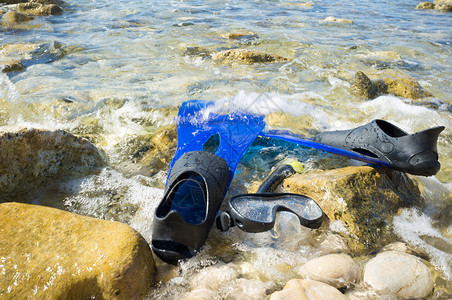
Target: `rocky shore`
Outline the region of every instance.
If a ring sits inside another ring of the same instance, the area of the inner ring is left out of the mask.
[[[128,200],[128,184],[111,184],[113,171],[104,175],[105,169],[117,171],[140,187],[163,189],[170,162],[177,148],[176,116],[178,107],[148,108],[144,102],[142,115],[134,115],[132,124],[140,128],[139,134],[121,136],[122,140],[112,146],[108,142],[112,135],[103,125],[111,115],[104,112],[121,110],[132,102],[117,95],[113,97],[77,99],[65,96],[40,103],[0,101],[0,124],[7,124],[10,112],[4,106],[37,114],[51,114],[56,120],[75,121],[65,130],[51,130],[26,127],[0,127],[0,274],[0,298],[11,299],[42,298],[76,299],[299,299],[449,299],[452,295],[452,232],[437,223],[450,223],[452,209],[449,203],[433,206],[428,203],[441,195],[441,199],[452,199],[451,193],[436,178],[422,179],[396,171],[366,166],[345,166],[312,167],[283,181],[278,190],[310,196],[320,205],[326,217],[320,229],[313,230],[280,221],[273,232],[253,236],[234,228],[225,233],[213,229],[207,243],[198,256],[175,267],[167,265],[154,256],[149,246],[153,210]],[[438,109],[445,104],[435,98],[435,89],[408,74],[403,52],[356,50],[358,46],[343,46],[356,65],[345,68],[338,63],[309,65],[312,45],[277,40],[274,47],[258,48],[265,40],[254,31],[218,33],[205,44],[181,42],[174,48],[177,56],[243,72],[237,82],[250,78],[244,69],[259,65],[280,67],[288,77],[303,73],[307,80],[329,82],[333,76],[356,103],[366,103],[383,95],[393,95],[413,104]],[[70,54],[85,50],[81,47],[55,42],[0,44],[0,69],[4,76],[14,76],[33,65],[52,63]],[[64,14],[65,3],[54,0],[1,0],[0,25],[5,31],[28,30],[37,26],[41,17]],[[432,210],[436,231],[426,225],[426,232],[410,232],[414,238],[405,240],[393,225],[405,215],[425,210]],[[269,127],[290,128],[305,135],[315,131],[311,115],[295,116],[281,112],[266,115]],[[417,4],[418,14],[446,14],[452,10],[450,0],[436,0]],[[361,26],[352,20],[331,16],[317,20],[317,25],[332,28]],[[95,206],[97,198],[106,199],[98,209],[109,213],[87,216],[70,205]],[[313,10],[318,3],[283,3],[288,9]],[[185,88],[192,97],[203,83],[196,78],[191,86]],[[240,187],[250,192],[261,183],[257,181]],[[88,181],[94,186],[107,185],[104,189],[85,190]],[[450,171],[436,177],[450,183]],[[306,50],[301,60],[293,54],[300,48]],[[83,202],[77,203],[74,199],[83,189]],[[311,67],[323,69],[310,78]],[[59,188],[68,182],[72,184],[67,190]],[[95,108],[83,104],[96,101]],[[116,116],[120,120],[129,118],[125,114]],[[448,145],[450,136],[441,141]],[[189,21],[179,26],[193,26]],[[436,261],[439,252],[442,256],[442,261]],[[117,128],[125,124],[118,121]]]
[[[2,235],[0,246],[1,267],[4,275],[0,280],[0,294],[6,298],[51,296],[65,298],[101,297],[111,299],[139,299],[144,297],[155,283],[165,277],[165,265],[158,261],[156,274],[155,259],[145,238],[125,224],[86,217],[49,207],[17,203],[22,199],[27,199],[26,192],[41,191],[67,179],[93,174],[108,164],[99,150],[86,140],[61,131],[4,128],[0,137],[0,184],[3,202],[0,206],[0,219]],[[417,182],[396,171],[374,169],[370,167],[347,167],[342,169],[302,173],[286,179],[281,187],[288,191],[307,195],[317,200],[327,218],[323,232],[313,244],[317,250],[311,259],[286,266],[294,276],[281,291],[250,274],[255,267],[234,260],[226,264],[218,262],[211,266],[204,268],[191,279],[190,288],[181,292],[177,297],[183,299],[209,299],[219,293],[228,299],[263,299],[273,289],[270,299],[285,299],[295,297],[348,299],[376,298],[380,296],[397,297],[401,299],[423,298],[450,293],[450,287],[435,278],[441,278],[429,263],[430,255],[421,249],[396,241],[390,225],[391,219],[404,207],[423,207],[423,199]],[[156,162],[161,153],[167,153],[171,143],[163,144],[158,141],[173,141],[172,130],[165,129],[156,134],[154,140],[155,148],[142,156],[144,167]],[[216,257],[227,257],[233,247],[219,243],[211,249]],[[224,279],[234,283],[234,290],[220,290]]]

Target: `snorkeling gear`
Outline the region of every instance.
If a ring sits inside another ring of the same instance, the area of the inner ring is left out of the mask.
[[[155,254],[164,261],[175,265],[178,260],[194,256],[204,243],[215,219],[216,213],[222,202],[229,179],[229,169],[225,160],[211,153],[200,151],[194,151],[183,154],[174,164],[162,200],[156,209],[153,224],[153,231],[151,247]]]
[[[410,135],[386,121],[376,120],[366,125],[347,131],[322,132],[312,139],[304,138],[284,130],[265,130],[264,116],[235,112],[213,113],[214,101],[191,100],[183,103],[179,110],[177,122],[178,143],[176,153],[171,163],[163,198],[155,212],[153,224],[152,248],[156,255],[164,261],[175,264],[178,260],[195,256],[205,241],[233,177],[238,163],[245,151],[258,136],[278,139],[321,150],[378,166],[391,168],[412,174],[428,176],[436,174],[440,168],[436,146],[438,135],[445,128],[441,126]],[[323,214],[320,208],[313,200],[303,195],[268,193],[269,185],[253,195],[248,194],[232,197],[228,202],[226,212],[221,213],[217,219],[217,227],[223,230],[236,225],[249,232],[261,232],[273,227],[276,211],[287,210],[296,214],[302,225],[313,228],[320,226]]]
[[[232,197],[228,202],[224,211],[220,212],[217,218],[216,223],[218,229],[225,231],[234,226],[238,227],[243,231],[252,233],[268,231],[274,227],[277,212],[282,211],[287,211],[296,215],[303,226],[310,228],[317,228],[321,225],[324,215],[319,205],[312,199],[304,195],[288,193],[272,193],[273,189],[277,185],[285,178],[295,173],[294,169],[291,165],[287,164],[276,168],[261,185],[256,194],[243,194]]]
[[[413,134],[409,134],[392,124],[386,121],[377,119],[369,123],[354,129],[339,131],[323,132],[314,137],[313,141],[319,143],[324,144],[354,152],[364,156],[376,158],[389,164],[391,168],[404,172],[416,175],[428,176],[435,175],[440,169],[440,164],[438,160],[437,145],[438,136],[446,128],[443,126],[436,127],[421,131]]]
[[[154,215],[151,247],[155,254],[164,261],[176,265],[178,260],[195,256],[205,242],[233,176],[236,167],[244,152],[264,128],[263,116],[240,114],[215,114],[211,113],[206,116],[205,112],[213,102],[197,101],[188,101],[183,104],[179,110],[177,125],[178,143],[176,153],[171,163],[163,198],[156,209]]]

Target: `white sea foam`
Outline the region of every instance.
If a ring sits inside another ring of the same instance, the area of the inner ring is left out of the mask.
[[[446,275],[448,279],[452,280],[452,267],[451,263],[452,259],[452,254],[443,251],[424,241],[421,237],[424,235],[441,239],[450,244],[452,244],[452,240],[442,236],[438,230],[432,226],[432,219],[425,214],[420,212],[413,208],[409,208],[407,209],[403,209],[400,215],[394,217],[393,223],[394,227],[394,232],[406,242],[409,244],[417,246],[428,252],[432,257],[431,262]]]
[[[215,101],[213,106],[209,107],[205,112],[205,117],[208,117],[208,113],[229,113],[234,112],[249,113],[259,115],[267,115],[276,112],[281,112],[298,116],[308,115],[310,116],[322,127],[326,125],[327,115],[319,108],[299,99],[303,99],[322,98],[322,96],[312,93],[306,93],[291,95],[292,96],[275,93],[248,93],[240,90],[233,98],[225,98]]]
[[[99,175],[93,175],[67,182],[61,186],[61,189],[70,194],[75,194],[63,200],[68,209],[84,215],[89,215],[104,218],[108,215],[109,210],[116,205],[119,208],[123,208],[129,205],[135,205],[139,208],[133,216],[129,215],[130,219],[130,226],[142,234],[145,239],[150,241],[151,237],[151,227],[154,211],[160,200],[164,190],[148,186],[147,182],[149,178],[142,176],[136,176],[129,178],[124,177],[122,174],[110,168],[104,168]],[[122,196],[117,200],[111,200],[116,195]],[[134,212],[122,212],[122,214],[132,214]]]

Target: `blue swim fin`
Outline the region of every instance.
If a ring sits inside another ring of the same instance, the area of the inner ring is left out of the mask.
[[[205,242],[232,179],[238,163],[243,154],[265,127],[263,116],[252,115],[237,113],[222,114],[209,112],[209,108],[215,103],[195,100],[183,103],[179,110],[177,124],[178,144],[176,154],[172,160],[163,198],[157,208],[154,215],[152,241],[152,249],[159,258],[168,263],[175,264],[180,260],[195,256]],[[218,145],[209,145],[213,139]]]

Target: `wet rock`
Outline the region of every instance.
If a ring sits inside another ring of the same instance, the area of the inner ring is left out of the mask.
[[[17,7],[17,11],[20,13],[31,15],[42,16],[54,15],[58,15],[62,14],[63,11],[58,5],[54,4],[44,4],[33,2],[29,2],[27,3],[19,3]]]
[[[237,39],[252,38],[256,38],[258,37],[256,33],[250,32],[243,33],[243,32],[241,33],[230,33],[222,34],[221,37],[228,39],[239,40]]]
[[[373,99],[379,96],[381,94],[380,93],[376,85],[372,82],[368,76],[363,73],[363,72],[360,71],[356,73],[352,87],[352,90],[355,95],[362,97],[366,99]]]
[[[329,254],[310,260],[300,268],[298,272],[303,278],[310,279],[323,282],[337,288],[349,287],[361,280],[361,271],[360,267],[349,255],[343,254]]]
[[[381,252],[388,251],[396,251],[403,252],[408,254],[413,255],[428,261],[430,258],[429,259],[429,254],[423,249],[418,247],[412,246],[402,242],[394,242],[382,248]]]
[[[418,99],[426,97],[431,97],[432,95],[427,91],[422,88],[417,81],[411,78],[402,77],[400,78],[382,78],[383,85],[379,86],[380,92],[384,94],[392,94],[400,97],[414,99]]]
[[[416,7],[416,9],[434,9],[434,3],[430,2],[423,2],[419,3]]]
[[[349,167],[321,172],[309,172],[298,174],[284,180],[283,185],[288,192],[302,194],[313,198],[321,207],[326,216],[332,221],[339,220],[347,232],[346,236],[350,250],[358,252],[373,250],[378,250],[386,244],[385,239],[390,238],[392,234],[387,220],[402,207],[422,204],[422,198],[418,187],[406,174],[388,169],[376,169],[366,166],[359,167]]]
[[[337,23],[348,24],[352,24],[355,23],[351,20],[346,19],[336,18],[332,16],[330,16],[322,20],[323,22],[328,23]]]
[[[416,9],[432,9],[449,12],[452,12],[452,2],[447,0],[436,1],[436,0],[433,2],[435,3],[427,2],[423,2],[419,3],[416,7]]]
[[[28,0],[0,0],[0,3],[7,4],[15,4],[28,2]]]
[[[38,44],[28,43],[21,43],[17,44],[5,44],[0,46],[0,52],[6,57],[10,57],[15,59],[20,60],[30,59],[31,55],[31,54],[35,49],[39,47],[39,45]]]
[[[193,276],[190,281],[190,286],[195,289],[206,289],[217,290],[227,283],[237,279],[240,273],[238,268],[235,266],[222,263],[217,264],[203,269],[201,271]]]
[[[244,299],[251,300],[258,300],[266,298],[266,293],[268,286],[264,282],[256,280],[249,280],[244,278],[240,278],[235,280],[233,284],[229,287],[227,293],[226,291],[225,296],[220,299],[231,300],[240,300]]]
[[[399,251],[387,251],[379,254],[365,265],[364,272],[364,282],[371,286],[374,290],[381,294],[394,294],[401,299],[424,298],[428,297],[432,293],[433,287],[433,283],[430,270],[425,266],[419,258]]]
[[[312,8],[313,6],[314,5],[308,2],[300,2],[302,3],[294,2],[296,3],[292,2],[287,2],[289,3],[285,3],[285,5],[290,6],[294,6],[306,8]]]
[[[325,299],[336,299],[338,300],[346,298],[340,291],[333,287],[324,283],[312,280],[291,279],[285,286],[282,291],[275,292],[270,296],[270,300],[302,299],[318,300]]]
[[[217,294],[215,291],[208,289],[196,289],[189,292],[190,293],[185,293],[181,296],[177,299],[184,300],[208,300],[215,299]]]
[[[0,241],[0,254],[3,273],[0,277],[0,294],[11,299],[43,298],[62,299],[136,299],[144,297],[152,283],[155,266],[149,246],[142,236],[127,225],[122,223],[95,219],[78,215],[52,208],[11,202],[0,204],[0,229],[2,237]]]
[[[24,68],[21,62],[16,59],[8,58],[0,58],[0,70],[3,72],[15,72],[22,71]]]
[[[432,96],[429,92],[424,90],[417,81],[411,78],[407,77],[385,78],[374,80],[372,81],[367,75],[360,71],[355,74],[354,82],[352,86],[352,92],[356,95],[368,99],[373,99],[382,94],[392,94],[399,97],[414,99],[419,99]]]
[[[0,128],[0,198],[6,198],[13,195],[18,196],[44,186],[51,185],[62,180],[77,176],[82,176],[95,172],[106,164],[103,154],[88,141],[61,130],[54,131],[35,129],[24,129]]]
[[[147,145],[145,151],[143,148],[141,149],[143,154],[136,153],[138,163],[143,166],[138,173],[143,174],[149,175],[154,174],[160,170],[164,169],[169,166],[169,164],[175,153],[177,146],[177,130],[175,125],[169,125],[159,129],[151,139],[150,145]],[[141,160],[139,157],[142,155]]]
[[[317,247],[320,252],[321,253],[325,254],[338,253],[350,253],[350,249],[347,244],[346,240],[341,236],[338,234],[333,233],[329,232],[326,237],[323,238]]]
[[[229,50],[220,51],[212,54],[212,59],[219,61],[234,62],[238,62],[248,64],[257,63],[280,62],[289,60],[285,58],[277,55],[268,54],[256,50],[238,49],[231,49]]]
[[[13,11],[8,11],[10,12],[5,13],[2,18],[2,23],[7,26],[8,26],[25,22],[32,20],[33,20],[33,17],[18,13]]]

